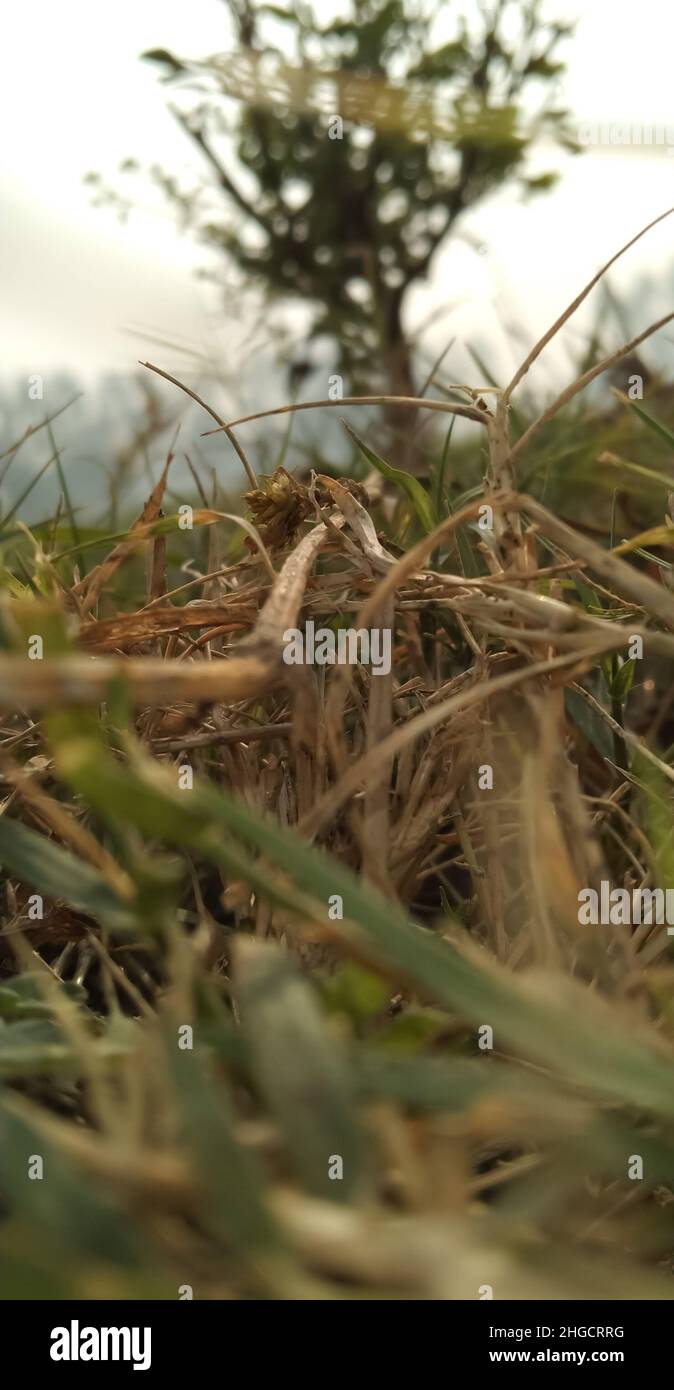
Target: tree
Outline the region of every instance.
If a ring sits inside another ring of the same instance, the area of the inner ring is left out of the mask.
[[[155,171],[167,195],[199,238],[221,251],[273,296],[300,297],[313,306],[312,335],[327,334],[338,344],[339,368],[351,390],[414,396],[417,385],[404,324],[405,301],[411,287],[427,274],[438,249],[465,211],[509,179],[529,193],[551,186],[553,173],[532,177],[527,171],[528,150],[544,131],[571,148],[564,113],[551,104],[552,79],[563,69],[556,52],[569,27],[541,19],[541,0],[484,0],[456,18],[450,39],[441,34],[448,5],[441,0],[348,0],[346,16],[323,23],[311,5],[297,2],[287,9],[255,0],[225,0],[239,53],[194,64],[160,48],[142,56],[161,64],[165,80],[181,91],[172,111],[198,152],[220,200],[215,215],[162,171]],[[400,412],[393,409],[387,423],[400,428]],[[538,91],[538,108],[524,123],[525,104],[530,111]],[[243,97],[231,111],[230,97]]]

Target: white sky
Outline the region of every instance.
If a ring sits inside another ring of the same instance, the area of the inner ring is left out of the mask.
[[[2,375],[70,367],[85,374],[102,369],[133,369],[137,357],[150,355],[169,368],[180,360],[167,349],[150,348],[129,335],[128,328],[138,326],[226,358],[238,326],[192,270],[204,255],[176,233],[167,217],[135,213],[128,225],[117,225],[109,211],[92,209],[82,175],[93,168],[113,179],[118,162],[127,155],[172,166],[194,157],[165,107],[168,89],[159,84],[155,66],[137,61],[144,48],[163,47],[195,57],[222,49],[227,20],[220,0],[118,0],[112,8],[90,0],[34,0],[5,5],[0,16],[0,111],[4,136],[0,155]],[[591,153],[567,162],[552,156],[565,171],[561,188],[524,208],[500,199],[472,214],[469,231],[486,250],[480,258],[459,244],[439,260],[431,283],[418,292],[409,309],[412,328],[439,304],[460,302],[462,307],[434,328],[426,340],[430,351],[452,332],[470,333],[478,323],[498,336],[499,315],[506,311],[536,334],[606,258],[643,223],[674,202],[674,154],[630,151]],[[668,122],[674,144],[671,98],[674,10],[668,0],[553,0],[550,9],[564,19],[583,14],[570,47],[565,99],[580,120]],[[627,285],[643,271],[661,272],[670,300],[674,291],[674,272],[667,275],[674,235],[674,217],[633,250],[613,283]],[[319,0],[322,14],[333,0]]]

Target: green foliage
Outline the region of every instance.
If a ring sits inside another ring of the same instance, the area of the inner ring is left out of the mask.
[[[330,334],[354,389],[385,389],[396,394],[413,394],[412,369],[401,318],[408,287],[426,275],[437,249],[461,215],[508,179],[530,194],[550,187],[554,175],[528,176],[525,157],[542,132],[570,145],[564,114],[544,94],[563,67],[555,54],[570,28],[544,20],[539,0],[484,7],[480,16],[460,9],[453,18],[454,38],[437,38],[448,9],[439,0],[422,7],[414,0],[371,0],[349,5],[347,15],[325,23],[318,8],[308,4],[292,8],[258,3],[229,6],[238,55],[195,64],[159,48],[143,55],[160,66],[165,81],[178,85],[180,100],[173,111],[210,172],[223,212],[193,193],[185,194],[171,175],[153,171],[166,196],[199,239],[222,251],[273,296],[299,297],[313,306],[312,334]],[[233,118],[225,98],[232,96],[246,99]],[[236,144],[236,162],[223,146],[222,133]]]
[[[426,533],[432,531],[439,518],[435,511],[432,499],[419,481],[404,470],[395,468],[383,459],[365,443],[350,425],[344,420],[344,426],[349,436],[370,464],[390,482],[403,491],[408,497]]]
[[[99,873],[67,851],[5,815],[0,820],[0,861],[13,872],[44,894],[55,899],[63,899],[79,910],[91,914],[112,928],[127,929],[134,923],[134,918],[126,905]]]

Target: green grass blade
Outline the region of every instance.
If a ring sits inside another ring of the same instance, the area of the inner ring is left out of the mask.
[[[354,1101],[355,1090],[346,1060],[335,1039],[331,1039],[309,985],[302,979],[286,954],[273,945],[242,936],[236,950],[236,984],[244,1033],[248,1042],[253,1077],[278,1124],[308,1190],[320,1197],[349,1203],[362,1186],[364,1140],[356,1120]],[[341,1161],[342,1175],[330,1177],[330,1168],[336,1158]]]
[[[410,474],[395,468],[380,457],[366,444],[347,422],[343,419],[342,424],[352,440],[371,465],[375,468],[389,481],[405,492],[425,530],[430,533],[436,524],[436,516],[431,498],[418,480]]]
[[[183,1140],[189,1154],[193,1170],[202,1190],[204,1221],[243,1256],[251,1272],[255,1255],[280,1247],[273,1221],[262,1200],[263,1173],[253,1154],[244,1151],[235,1136],[233,1110],[224,1085],[217,1082],[215,1075],[199,1050],[180,1050],[176,1036],[172,1038],[167,1031],[165,1037],[167,1067],[173,1086]]]
[[[644,423],[670,446],[674,449],[674,432],[650,414],[645,408],[629,398],[625,393],[613,388],[615,396],[625,405],[635,412]]]
[[[62,900],[78,910],[91,915],[113,929],[126,930],[137,926],[136,920],[128,908],[96,870],[42,835],[3,815],[0,819],[0,863],[28,885],[51,899]]]
[[[446,468],[453,430],[457,417],[452,416],[445,438],[441,457],[433,478],[432,504],[434,516],[439,519],[443,517],[448,506],[448,502],[446,497],[445,482]]]

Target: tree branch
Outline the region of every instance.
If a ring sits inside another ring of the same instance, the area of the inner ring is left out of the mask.
[[[258,223],[268,237],[273,238],[272,228],[261,213],[251,205],[229,175],[208,143],[202,128],[198,129],[191,125],[188,118],[172,105],[169,109],[183,130],[199,148],[215,175],[220,186],[245,215]]]

